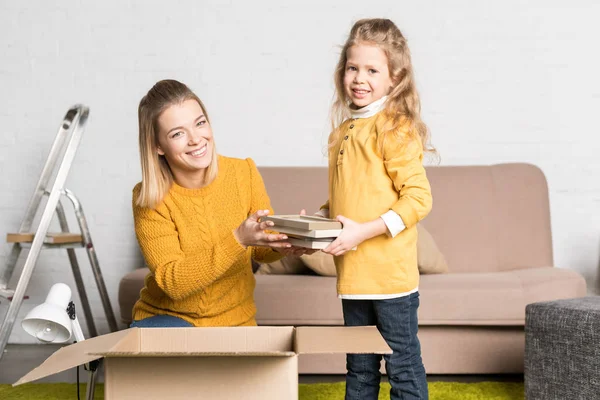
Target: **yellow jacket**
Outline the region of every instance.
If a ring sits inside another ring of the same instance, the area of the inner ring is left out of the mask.
[[[329,150],[329,201],[324,207],[329,207],[331,219],[341,215],[361,223],[373,220],[390,210],[395,211],[401,218],[407,228],[393,238],[383,234],[361,243],[355,251],[349,251],[342,256],[335,258],[338,279],[337,289],[339,295],[352,295],[395,294],[408,292],[417,288],[419,283],[416,247],[417,233],[416,224],[428,214],[432,206],[431,190],[423,164],[423,149],[419,136],[410,134],[406,124],[395,131],[396,136],[388,134],[381,153],[378,140],[387,121],[384,111],[368,118],[348,119],[339,128],[339,139]]]
[[[252,159],[243,160],[218,156],[218,177],[208,186],[198,189],[187,189],[174,184],[161,204],[154,210],[134,205],[140,189],[140,183],[133,190],[133,210],[136,234],[142,253],[151,272],[145,279],[145,285],[133,310],[133,319],[138,320],[158,314],[167,314],[181,318],[197,326],[224,326],[255,325],[256,308],[253,297],[255,281],[251,265],[251,257],[260,262],[271,262],[283,257],[269,248],[243,248],[233,236],[233,231],[251,214],[261,209],[268,209],[272,211],[263,181]]]

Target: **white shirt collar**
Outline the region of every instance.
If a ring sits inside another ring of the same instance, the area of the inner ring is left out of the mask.
[[[351,116],[353,119],[364,118],[368,118],[376,114],[385,108],[385,103],[387,99],[387,96],[383,96],[383,97],[376,101],[364,107],[355,110],[351,109]]]

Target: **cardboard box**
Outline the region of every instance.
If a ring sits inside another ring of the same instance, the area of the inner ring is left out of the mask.
[[[39,366],[20,379],[14,386],[33,381],[103,357],[105,375],[105,399],[206,399],[293,400],[298,398],[298,354],[367,353],[390,354],[390,349],[375,327],[234,327],[230,328],[132,328],[90,339],[61,348]]]

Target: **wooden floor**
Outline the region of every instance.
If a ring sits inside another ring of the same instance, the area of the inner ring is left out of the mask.
[[[28,372],[40,364],[50,355],[62,346],[60,345],[8,345],[3,356],[0,360],[0,384],[14,383]],[[445,381],[470,383],[468,382],[498,381],[523,382],[523,377],[522,373],[517,375],[428,375],[428,381]],[[301,375],[299,378],[300,383],[316,383],[341,382],[345,380],[344,375]],[[71,369],[37,381],[38,383],[47,382],[59,382],[76,383],[76,368]],[[88,372],[79,367],[80,379],[81,382],[87,382]],[[101,368],[98,373],[98,382],[103,382],[103,373]]]

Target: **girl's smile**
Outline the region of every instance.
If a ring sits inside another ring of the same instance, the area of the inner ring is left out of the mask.
[[[365,43],[356,45],[350,47],[347,52],[347,59],[344,77],[344,88],[348,98],[356,108],[361,108],[370,104],[388,94],[393,84],[390,75],[387,56],[383,50],[377,46]]]

